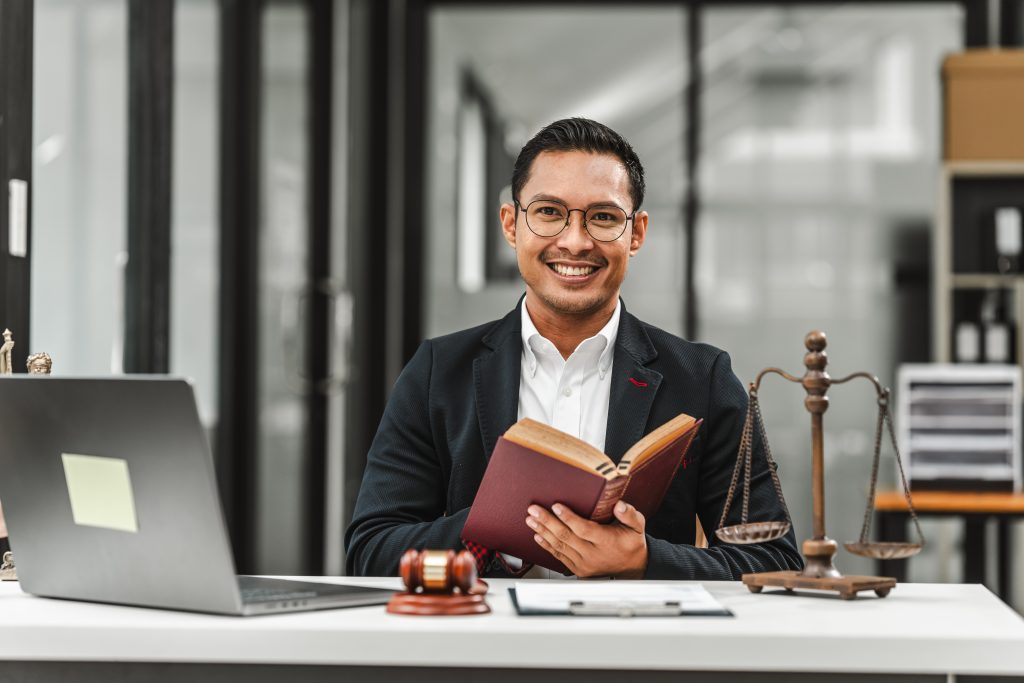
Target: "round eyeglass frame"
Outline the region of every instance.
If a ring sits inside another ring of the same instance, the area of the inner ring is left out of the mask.
[[[583,215],[582,220],[584,228],[590,237],[596,241],[607,243],[613,242],[619,239],[625,231],[627,223],[635,218],[636,211],[627,216],[620,232],[613,239],[601,239],[590,232],[586,217],[587,212],[592,208],[601,208],[599,207],[591,207],[587,209],[570,209],[567,205],[562,202],[557,200],[539,199],[533,201],[525,207],[516,199],[513,200],[517,212],[522,212],[524,216],[524,221],[531,232],[539,237],[546,238],[554,238],[561,234],[570,223],[570,216],[573,211],[580,211]],[[566,210],[566,218],[562,228],[553,234],[549,235],[544,235],[539,233],[531,226],[527,217],[529,207],[538,202],[553,203],[563,206]],[[611,204],[617,208],[622,211],[621,207]]]

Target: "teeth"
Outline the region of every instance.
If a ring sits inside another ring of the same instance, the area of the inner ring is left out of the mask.
[[[567,266],[555,263],[557,264],[552,264],[552,268],[559,274],[565,276],[581,276],[588,275],[593,272],[596,268],[591,266],[577,267]]]

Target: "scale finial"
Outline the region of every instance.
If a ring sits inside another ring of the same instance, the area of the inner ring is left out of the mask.
[[[808,333],[805,338],[805,346],[810,351],[823,351],[827,345],[827,340],[826,335],[823,331],[815,330]]]

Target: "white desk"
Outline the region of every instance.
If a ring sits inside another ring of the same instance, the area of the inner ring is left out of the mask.
[[[705,582],[711,593],[734,612],[736,617],[639,618],[517,617],[506,594],[510,581],[492,581],[489,601],[494,614],[469,617],[407,617],[387,615],[381,606],[247,618],[225,617],[34,598],[21,593],[16,583],[0,583],[0,681],[7,672],[39,668],[34,680],[76,672],[76,680],[86,680],[90,667],[67,662],[132,663],[151,665],[205,665],[223,673],[223,665],[276,664],[301,668],[248,667],[249,680],[292,680],[294,671],[322,672],[320,680],[337,679],[339,665],[363,673],[348,680],[362,680],[388,666],[393,681],[397,667],[427,667],[438,679],[486,668],[554,670],[560,680],[591,680],[623,670],[646,670],[645,680],[681,680],[679,672],[781,672],[933,674],[945,682],[947,674],[1024,675],[1024,620],[981,585],[900,584],[887,598],[863,597],[849,603],[836,598],[765,593],[754,595],[739,583]],[[397,579],[332,579],[339,582],[398,587]],[[585,679],[568,676],[566,670],[588,670]],[[112,669],[99,667],[103,678],[117,675]],[[276,673],[265,678],[254,674],[261,670]],[[530,681],[545,678],[532,671]]]

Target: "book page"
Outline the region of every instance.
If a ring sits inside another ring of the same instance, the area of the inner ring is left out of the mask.
[[[663,448],[689,430],[697,428],[699,422],[694,418],[685,414],[680,414],[654,430],[640,440],[627,451],[618,465],[618,472],[625,475],[633,468],[637,467],[649,458],[661,452]]]
[[[504,437],[520,445],[579,468],[597,473],[610,480],[617,476],[615,465],[607,456],[591,445],[558,429],[528,418],[523,418],[505,432]]]

